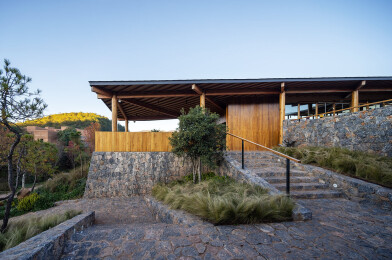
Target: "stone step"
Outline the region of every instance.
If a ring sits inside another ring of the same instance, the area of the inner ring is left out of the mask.
[[[286,169],[286,165],[285,163],[275,162],[256,162],[254,163],[250,162],[246,162],[245,160],[245,167],[254,169],[258,168],[271,167],[277,167]],[[290,165],[290,169],[304,169],[300,166],[297,166],[292,164]]]
[[[286,176],[286,169],[281,167],[266,167],[262,168],[259,168],[253,169],[253,172],[260,177],[264,178],[265,177],[271,177],[282,176]],[[304,171],[292,169],[290,171],[290,176],[304,176],[304,177],[308,176],[308,173]]]
[[[290,178],[290,182],[293,183],[316,183],[320,180],[319,179],[315,177],[301,176],[291,176]],[[286,183],[286,177],[284,176],[273,176],[269,177],[265,177],[264,179],[271,184],[282,183]]]
[[[337,198],[342,196],[342,193],[338,191],[330,190],[312,190],[310,191],[294,191],[290,192],[290,196],[293,198],[300,199],[313,199],[332,198]]]
[[[329,185],[316,182],[311,182],[313,183],[290,183],[290,190],[296,191],[307,190],[307,191],[312,190],[318,190],[327,189]],[[286,183],[280,183],[276,184],[274,184],[272,185],[278,189],[278,190],[285,191],[286,189]]]

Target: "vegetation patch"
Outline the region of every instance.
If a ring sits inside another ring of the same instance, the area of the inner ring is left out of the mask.
[[[392,188],[392,158],[367,153],[359,151],[353,151],[343,148],[334,147],[330,148],[324,147],[277,147],[276,150],[301,160],[302,163],[314,165],[332,170],[349,176],[358,178],[384,186]]]
[[[199,184],[194,184],[192,175],[186,176],[182,180],[172,182],[168,184],[159,184],[154,186],[152,190],[152,196],[168,205],[173,209],[181,209],[200,217],[208,221],[218,225],[227,224],[245,224],[265,222],[283,221],[291,219],[294,202],[289,198],[283,195],[269,195],[267,190],[257,186],[237,182],[227,177],[221,177],[217,176],[213,173],[202,174],[202,180]]]
[[[77,168],[75,172],[65,173],[60,173],[56,175],[51,179],[47,180],[44,184],[33,193],[26,197],[20,200],[15,198],[11,209],[10,216],[11,217],[22,215],[32,211],[38,211],[53,207],[56,201],[68,200],[81,198],[83,196],[87,177],[87,171],[85,171],[81,174]],[[0,205],[0,219],[4,218],[5,205]]]
[[[17,221],[12,221],[11,220],[4,233],[0,233],[0,252],[5,250],[13,247],[36,235],[53,227],[59,224],[80,214],[81,214],[81,211],[70,210],[62,214],[40,217],[34,217]]]

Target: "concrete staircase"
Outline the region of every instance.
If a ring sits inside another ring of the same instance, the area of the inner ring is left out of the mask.
[[[245,168],[252,171],[252,173],[264,179],[279,190],[285,193],[286,189],[286,159],[275,155],[269,152],[246,152],[244,156],[245,162]],[[290,172],[290,196],[297,199],[310,199],[333,198],[342,197],[342,192],[332,189],[320,179],[301,169],[301,167],[291,163]],[[227,154],[234,159],[241,163],[241,153],[235,152],[231,152]]]

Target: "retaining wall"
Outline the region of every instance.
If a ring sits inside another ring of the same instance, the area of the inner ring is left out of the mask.
[[[74,233],[92,225],[95,219],[95,212],[91,212],[79,215],[35,236],[16,246],[0,253],[0,259],[6,260],[35,259],[60,259],[66,242]]]
[[[318,146],[334,146],[367,152],[371,152],[386,156],[392,156],[392,106],[351,113],[343,114],[333,117],[327,117],[318,119],[302,120],[284,120],[283,129],[284,140],[296,141],[295,145]]]
[[[92,156],[84,196],[88,198],[103,197],[125,197],[135,195],[149,194],[153,186],[157,183],[161,182],[166,183],[179,178],[192,172],[190,161],[185,161],[177,157],[172,152],[94,152]]]

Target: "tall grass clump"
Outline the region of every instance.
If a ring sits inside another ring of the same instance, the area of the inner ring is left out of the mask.
[[[311,164],[336,171],[337,172],[350,176],[355,177],[379,184],[387,187],[392,188],[392,158],[358,151],[352,151],[344,148],[334,147],[277,147],[276,150],[301,160],[304,164]]]
[[[4,233],[0,233],[0,252],[5,250],[13,247],[36,235],[53,227],[67,220],[72,218],[77,215],[81,214],[81,211],[69,210],[62,214],[54,215],[39,217],[33,217],[17,221],[10,221],[8,226]]]
[[[218,225],[225,224],[245,224],[278,221],[282,221],[291,219],[294,202],[289,198],[285,196],[275,195],[269,195],[267,190],[257,186],[236,182],[230,178],[220,177],[209,174],[202,177],[203,181],[197,184],[193,184],[191,175],[180,180],[167,184],[159,184],[154,186],[152,190],[152,196],[168,205],[173,209],[181,209]]]

